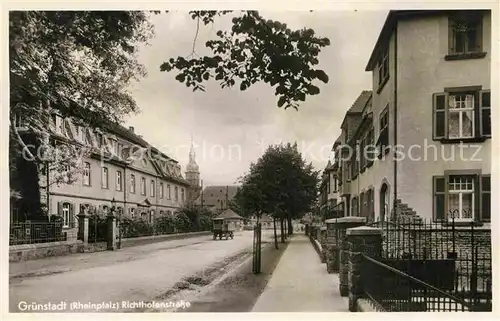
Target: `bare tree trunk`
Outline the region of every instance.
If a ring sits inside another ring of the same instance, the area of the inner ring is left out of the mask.
[[[292,218],[289,216],[287,216],[288,226],[288,235],[292,235],[293,233]]]
[[[276,218],[273,218],[274,234],[275,244],[275,248],[278,249],[277,233],[276,224]]]
[[[281,234],[281,243],[285,243],[285,239],[284,224],[284,220],[281,216],[280,220]]]

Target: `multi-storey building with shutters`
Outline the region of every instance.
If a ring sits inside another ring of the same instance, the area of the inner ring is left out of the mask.
[[[339,192],[346,209],[346,215],[366,216],[373,220],[385,219],[394,214],[419,217],[436,221],[445,221],[453,218],[457,221],[474,221],[487,224],[490,220],[491,128],[490,112],[491,108],[491,12],[487,10],[430,11],[400,10],[389,13],[365,70],[372,73],[372,90],[363,92],[348,112],[342,125],[341,144],[336,148],[339,158],[334,165],[340,178]]]

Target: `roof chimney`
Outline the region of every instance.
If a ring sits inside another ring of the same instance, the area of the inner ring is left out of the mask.
[[[133,134],[134,132],[134,128],[135,127],[131,126],[129,128],[129,132],[130,130]]]

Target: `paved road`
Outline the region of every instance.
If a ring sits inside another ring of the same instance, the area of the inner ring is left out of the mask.
[[[10,264],[9,306],[11,312],[19,311],[19,302],[53,303],[66,302],[98,303],[106,301],[131,301],[150,300],[164,293],[183,278],[201,271],[205,268],[252,246],[252,231],[237,232],[233,240],[221,240],[213,241],[211,236],[204,236],[187,239],[175,240],[127,248],[114,252],[102,252],[36,260]],[[269,231],[265,231],[263,236],[270,236]]]

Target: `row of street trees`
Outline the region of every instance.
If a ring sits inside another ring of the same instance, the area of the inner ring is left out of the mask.
[[[270,215],[274,220],[275,247],[278,248],[277,231],[276,223],[280,222],[281,240],[284,244],[287,235],[293,234],[292,220],[299,219],[306,213],[312,211],[316,203],[319,179],[318,178],[319,172],[314,170],[313,165],[305,161],[298,149],[297,144],[270,145],[265,152],[256,162],[251,164],[249,172],[241,179],[242,186],[236,197],[236,201],[245,212],[255,214],[259,220],[264,213]]]

